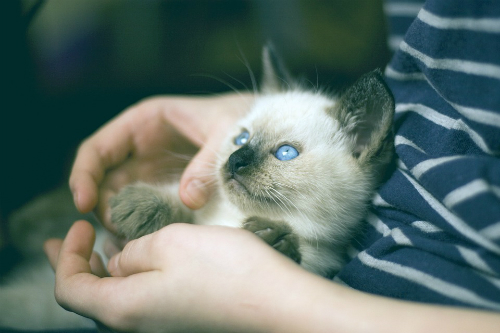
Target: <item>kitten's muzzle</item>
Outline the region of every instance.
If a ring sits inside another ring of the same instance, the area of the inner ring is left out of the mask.
[[[245,145],[236,151],[231,154],[228,160],[227,167],[227,171],[232,179],[238,175],[242,175],[247,168],[254,162],[255,158],[255,153],[253,149],[249,145]]]

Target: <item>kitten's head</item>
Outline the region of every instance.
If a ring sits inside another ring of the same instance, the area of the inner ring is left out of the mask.
[[[322,93],[304,90],[290,80],[269,49],[264,49],[264,84],[261,95],[257,97],[250,113],[238,123],[234,131],[223,145],[220,166],[220,182],[224,192],[230,200],[248,214],[261,215],[278,218],[293,213],[342,218],[350,210],[361,209],[369,198],[385,167],[391,158],[393,149],[391,131],[392,116],[394,111],[394,102],[391,94],[383,81],[380,71],[374,71],[364,76],[337,98]]]

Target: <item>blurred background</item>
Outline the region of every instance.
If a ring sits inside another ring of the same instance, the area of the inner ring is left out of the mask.
[[[260,57],[263,44],[271,40],[294,75],[338,89],[350,83],[363,73],[378,67],[384,67],[389,58],[381,0],[335,0],[325,1],[303,0],[221,0],[217,1],[157,0],[7,0],[0,2],[2,29],[1,85],[2,99],[0,127],[2,150],[0,184],[0,270],[6,271],[16,257],[9,252],[6,222],[10,214],[35,197],[66,183],[75,150],[79,143],[105,122],[131,104],[147,96],[158,94],[212,94],[231,89],[224,81],[242,90],[252,88],[249,69],[260,77]]]

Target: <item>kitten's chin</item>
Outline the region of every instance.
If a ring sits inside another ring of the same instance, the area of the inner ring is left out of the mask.
[[[245,212],[252,211],[255,205],[255,201],[259,199],[255,194],[252,194],[243,182],[239,181],[236,177],[226,177],[223,183],[224,190],[226,193],[230,201]]]
[[[234,178],[225,179],[223,187],[229,201],[237,207],[246,214],[253,215],[268,215],[269,213],[266,208],[273,207],[273,201],[269,198],[262,196],[252,192],[246,187],[244,183]]]
[[[225,187],[228,193],[231,194],[242,195],[240,194],[246,195],[250,195],[250,193],[243,183],[237,180],[236,178],[231,177],[225,180]]]

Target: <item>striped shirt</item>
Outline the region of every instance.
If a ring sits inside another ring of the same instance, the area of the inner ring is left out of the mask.
[[[351,260],[337,276],[337,280],[359,290],[395,298],[428,303],[480,308],[500,311],[500,2],[496,0],[487,1],[471,0],[456,1],[428,0],[424,5],[410,1],[388,1],[385,7],[392,33],[388,44],[395,52],[392,60],[385,70],[386,79],[396,99],[395,138],[398,167],[390,180],[379,189],[367,220],[367,230],[350,251]]]

